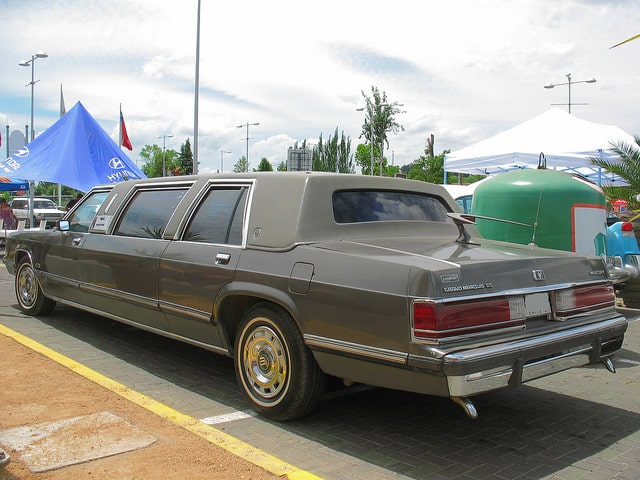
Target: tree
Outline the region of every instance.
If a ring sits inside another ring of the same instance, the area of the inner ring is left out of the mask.
[[[188,175],[193,173],[193,163],[194,161],[189,138],[187,138],[185,142],[181,145],[180,149],[180,153],[178,157],[178,161],[179,165],[180,175]]]
[[[344,173],[354,173],[353,158],[350,153],[351,145],[351,139],[345,136],[343,131],[339,137],[337,126],[333,135],[328,138],[327,142],[323,142],[322,132],[320,135],[318,144],[314,148],[312,154],[312,169],[315,171],[322,171]],[[303,148],[305,148],[306,140],[303,144]]]
[[[400,173],[401,168],[397,166],[390,166],[386,157],[381,157],[381,153],[379,148],[375,145],[374,156],[376,160],[373,164],[373,175],[377,176],[381,175],[393,177],[398,173]],[[362,174],[367,175],[371,174],[371,144],[358,144],[355,156],[356,163],[360,165],[361,167]]]
[[[356,152],[354,157],[355,161],[361,168],[362,174],[367,175],[373,175],[371,174],[379,175],[380,170],[379,163],[375,162],[373,164],[373,173],[371,167],[372,163],[371,162],[372,155],[371,154],[371,144],[358,144],[356,148]],[[373,155],[374,159],[379,157],[379,149],[376,148]]]
[[[434,155],[434,135],[432,134],[426,138],[426,145],[423,154],[411,164],[403,166],[401,170],[405,173],[408,179],[419,180],[433,183],[442,184],[444,180],[444,158],[451,150],[445,150],[439,155]],[[456,175],[448,175],[448,183],[458,183],[460,178]],[[485,177],[482,175],[475,175],[468,178],[469,183]]]
[[[432,134],[426,138],[426,146],[422,155],[410,165],[406,173],[408,179],[420,180],[432,183],[443,183],[444,171],[444,156],[450,151],[446,150],[440,155],[434,156],[434,135]]]
[[[37,182],[34,189],[34,194],[38,196],[42,196],[55,197],[58,195],[58,184],[49,182]],[[62,196],[67,197],[75,197],[79,193],[84,193],[69,187],[62,185],[61,188],[61,192]]]
[[[248,166],[246,157],[244,155],[234,164],[233,171],[235,173],[239,173],[246,172],[247,170],[247,166]]]
[[[388,133],[397,133],[400,131],[404,131],[404,127],[396,121],[395,116],[400,113],[405,113],[400,107],[403,106],[397,102],[389,103],[385,92],[380,93],[377,87],[371,86],[371,97],[367,96],[363,91],[361,92],[365,100],[366,106],[364,109],[366,112],[365,121],[362,127],[362,132],[358,138],[365,138],[370,145],[373,145],[373,174],[376,170],[376,163],[380,164],[377,170],[379,172],[384,169],[384,146],[389,147]],[[372,173],[372,165],[371,149],[369,149],[370,156],[368,162],[368,167],[366,160],[356,155],[356,161],[361,167],[363,174]]]
[[[399,166],[395,165],[390,165],[386,164],[386,158],[385,160],[385,167],[384,172],[385,176],[391,177],[395,177],[396,175],[401,173],[401,170]]]
[[[593,157],[589,159],[593,165],[603,168],[609,172],[622,178],[628,185],[628,187],[616,186],[605,186],[603,189],[610,200],[617,199],[624,199],[632,209],[638,208],[640,205],[636,197],[640,191],[640,136],[635,136],[635,145],[625,142],[613,144],[611,150],[620,157],[620,161],[614,162],[603,159],[597,157]]]
[[[273,168],[271,164],[266,157],[263,157],[260,162],[258,166],[257,171],[263,172],[270,171],[268,172],[273,171]]]
[[[281,172],[283,171],[287,171],[287,166],[286,162],[283,161],[279,163],[277,167],[277,171]]]
[[[427,149],[425,149],[425,153],[412,163],[406,177],[411,179],[440,184],[443,183],[444,171],[444,156],[450,152],[445,150],[442,154],[432,157],[427,154]]]
[[[149,178],[166,176],[166,174],[171,175],[180,167],[178,159],[178,154],[174,149],[163,150],[160,146],[155,144],[151,145],[145,145],[140,152],[140,156],[145,162],[141,169]],[[163,164],[165,172],[163,176]]]

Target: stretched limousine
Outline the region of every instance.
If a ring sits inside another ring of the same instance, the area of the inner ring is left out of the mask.
[[[478,415],[471,396],[513,386],[573,367],[601,362],[613,372],[610,356],[620,349],[628,321],[615,310],[614,291],[602,258],[482,239],[474,227],[472,217],[464,214],[441,186],[409,180],[356,175],[281,172],[156,178],[95,187],[51,230],[15,232],[8,237],[4,262],[14,278],[19,308],[28,315],[46,315],[60,302],[234,358],[238,384],[254,410],[268,418],[283,421],[306,415],[321,400],[327,376],[342,378],[346,385],[360,383],[453,398],[472,418]]]

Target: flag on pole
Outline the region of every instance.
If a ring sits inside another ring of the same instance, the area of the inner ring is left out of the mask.
[[[66,109],[63,94],[62,85],[61,83],[60,90],[60,117],[64,116],[66,113]]]
[[[122,112],[121,107],[120,106],[120,135],[119,144],[132,151],[132,145],[129,139],[126,128],[125,123]]]

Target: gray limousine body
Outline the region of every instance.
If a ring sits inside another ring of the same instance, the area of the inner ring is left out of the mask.
[[[356,175],[312,173],[256,173],[135,180],[91,189],[53,230],[16,232],[9,235],[4,262],[14,278],[18,306],[29,315],[46,315],[60,302],[233,357],[239,386],[256,412],[275,420],[289,420],[309,412],[321,398],[327,375],[343,379],[345,384],[360,383],[453,398],[472,417],[478,415],[469,396],[521,384],[568,368],[602,361],[613,371],[609,357],[621,348],[627,321],[615,309],[614,291],[601,258],[482,239],[443,187],[417,181]]]

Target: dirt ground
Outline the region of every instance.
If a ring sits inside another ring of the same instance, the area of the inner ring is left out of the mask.
[[[5,336],[0,334],[0,430],[23,426],[27,426],[108,411],[158,440],[147,447],[41,473],[32,473],[20,459],[20,454],[5,448],[11,456],[11,461],[4,469],[0,469],[0,480],[26,479],[55,480],[74,478],[88,478],[99,480],[187,478],[192,479],[240,479],[273,480],[276,476],[123,398]]]

